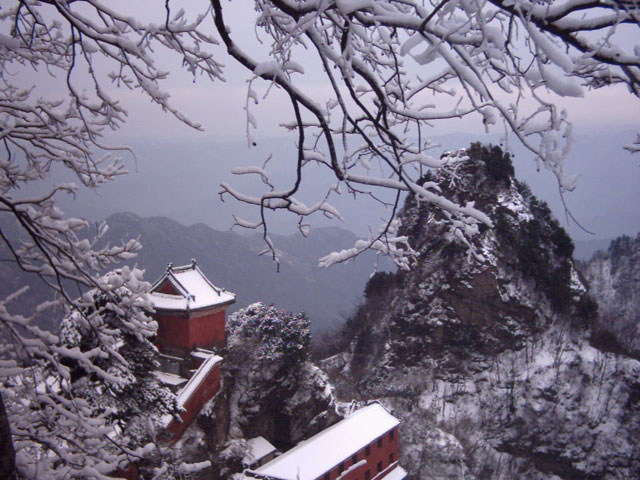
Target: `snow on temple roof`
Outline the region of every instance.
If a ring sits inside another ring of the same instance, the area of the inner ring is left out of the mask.
[[[396,466],[393,470],[386,475],[385,474],[384,480],[402,480],[407,476],[407,472],[401,467],[400,466]]]
[[[371,443],[399,424],[398,420],[394,417],[379,403],[373,403],[354,412],[341,421],[319,433],[263,466],[255,470],[256,473],[281,479],[302,480],[314,480]]]
[[[208,359],[213,352],[212,351],[199,348],[197,348],[197,349],[191,352],[190,354],[192,358],[195,358],[203,361]]]
[[[159,371],[154,371],[153,374],[159,381],[166,385],[175,386],[179,386],[187,382],[187,379],[177,375],[165,372]]]
[[[260,460],[266,456],[275,452],[276,448],[262,436],[259,436],[254,438],[247,440],[247,450],[242,461],[244,465],[250,465]]]
[[[214,367],[221,362],[223,358],[214,354],[210,354],[207,358],[194,373],[181,390],[176,394],[176,402],[179,407],[184,408],[185,404],[201,384]],[[169,426],[174,417],[170,414],[166,414],[161,417],[161,420],[165,426]]]
[[[195,310],[215,306],[235,303],[235,294],[217,287],[211,283],[198,267],[194,259],[191,264],[174,268],[170,263],[164,274],[153,284],[149,298],[155,309],[176,310]],[[163,293],[159,291],[168,282],[178,294]]]
[[[176,397],[177,404],[182,408],[188,400],[198,388],[202,382],[207,376],[214,366],[221,362],[223,358],[219,356],[211,354],[208,359],[203,362],[186,384],[179,392]]]

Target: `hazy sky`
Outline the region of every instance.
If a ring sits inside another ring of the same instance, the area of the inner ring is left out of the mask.
[[[172,73],[162,87],[170,93],[173,104],[193,120],[202,124],[204,132],[193,130],[177,121],[139,93],[112,88],[109,95],[119,98],[128,111],[129,120],[124,128],[105,137],[109,143],[134,145],[138,159],[137,172],[96,194],[81,195],[76,203],[63,202],[67,210],[85,215],[92,211],[97,217],[125,209],[145,215],[169,215],[187,224],[202,220],[220,229],[231,224],[230,206],[219,204],[216,193],[220,182],[229,179],[228,169],[235,164],[261,164],[271,151],[283,157],[293,149],[293,141],[278,139],[284,133],[279,124],[292,119],[292,110],[283,94],[273,87],[263,99],[269,86],[265,81],[254,87],[260,96],[260,105],[251,105],[251,112],[257,118],[258,130],[253,134],[260,142],[258,149],[246,149],[246,116],[243,108],[246,104],[248,72],[224,54],[222,46],[217,51],[227,67],[225,72],[226,82],[212,82],[204,78],[195,79],[182,69],[178,57],[162,57],[158,59]],[[575,127],[576,143],[567,165],[567,172],[584,174],[578,190],[567,197],[567,202],[577,217],[601,238],[640,230],[640,156],[632,156],[622,151],[621,144],[632,142],[640,124],[640,101],[620,86],[588,93],[584,99],[555,99],[558,105],[567,109]],[[474,138],[498,140],[503,130],[498,126],[486,138],[479,117],[471,117],[436,123],[427,132],[448,147],[463,146]],[[267,44],[256,46],[250,2],[229,2],[229,16],[232,32],[244,44],[253,46],[250,52],[266,61]],[[517,172],[533,185],[534,191],[549,200],[558,215],[561,211],[555,180],[548,172],[537,173],[531,154],[519,153],[516,159]],[[344,201],[351,227],[362,231],[369,222],[377,222],[380,215],[373,212],[374,206],[362,200],[354,206]],[[315,100],[325,98],[329,91],[317,68],[309,63],[301,80]],[[148,6],[135,2],[127,2],[133,14],[147,14]],[[571,226],[570,231],[577,238],[589,238],[587,234]],[[44,88],[54,94],[59,87],[49,81]],[[39,81],[31,74],[25,75],[25,81]],[[284,166],[279,173],[285,178],[288,172]],[[197,1],[188,6],[197,9]],[[160,8],[157,21],[162,21]],[[137,167],[130,162],[132,172]]]
[[[177,56],[163,57],[171,74],[164,86],[177,106],[192,119],[202,124],[207,133],[202,134],[177,123],[169,115],[158,115],[158,107],[136,92],[116,92],[130,111],[130,127],[119,132],[116,137],[126,139],[139,139],[172,138],[184,140],[218,139],[228,141],[245,139],[246,117],[243,108],[246,104],[248,71],[225,54],[224,47],[216,50],[225,66],[226,82],[211,82],[204,78],[195,79],[180,66]],[[578,130],[585,131],[602,128],[640,128],[640,100],[630,95],[623,85],[589,92],[586,98],[564,98],[537,92],[568,111],[571,119]],[[269,44],[265,34],[256,29],[251,19],[256,17],[251,2],[228,2],[225,6],[225,17],[235,41],[257,61],[268,61]],[[259,128],[255,135],[267,138],[282,135],[281,122],[291,121],[292,109],[285,94],[276,88],[270,88],[269,82],[259,81],[252,85],[260,97],[260,105],[250,104],[251,111],[257,118]],[[316,102],[330,97],[331,91],[318,61],[303,62],[305,74],[294,74],[295,79]],[[484,134],[484,127],[479,116],[469,116],[464,118],[436,122],[431,128],[431,134],[465,133]],[[147,13],[144,5],[128,2],[127,6],[134,14]],[[433,103],[437,105],[457,102],[457,98],[433,97]],[[197,11],[200,5],[208,5],[207,1],[199,0],[188,3],[192,11]],[[624,35],[637,43],[637,29]],[[503,126],[494,126],[494,133],[502,133]],[[314,58],[315,52],[310,51],[302,58]],[[176,9],[184,4],[174,2]],[[164,14],[161,8],[157,14]]]

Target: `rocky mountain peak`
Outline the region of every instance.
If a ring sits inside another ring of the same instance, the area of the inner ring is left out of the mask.
[[[348,322],[343,333],[343,352],[323,362],[343,398],[383,399],[402,420],[404,444],[401,448],[401,460],[416,479],[450,475],[454,478],[630,478],[640,474],[635,437],[640,433],[640,398],[637,394],[640,363],[599,349],[588,343],[597,309],[572,261],[573,244],[544,203],[533,196],[527,186],[514,178],[510,157],[498,148],[473,144],[468,150],[451,155],[446,166],[425,175],[424,182],[433,182],[463,206],[471,201],[491,219],[492,226],[445,221],[440,210],[408,198],[399,220],[417,256],[411,271],[375,274],[366,286],[366,301]]]
[[[600,315],[594,330],[594,335],[607,349],[615,351],[622,351],[640,360],[640,233],[635,239],[625,235],[612,241],[607,251],[601,251],[596,253],[589,262],[585,263],[582,267],[585,276],[590,286],[590,293],[598,302]]]
[[[402,233],[409,236],[411,245],[417,253],[412,270],[391,275],[379,274],[373,277],[367,288],[367,302],[352,320],[350,328],[357,330],[354,324],[374,324],[376,328],[367,330],[366,336],[379,336],[377,342],[357,336],[355,345],[377,345],[381,348],[367,360],[376,361],[385,354],[392,364],[414,365],[428,358],[448,358],[446,364],[456,371],[463,371],[469,360],[474,358],[482,364],[484,355],[494,355],[509,349],[520,349],[531,335],[542,330],[555,321],[572,321],[578,326],[586,320],[582,312],[591,308],[571,259],[573,244],[545,204],[534,197],[526,185],[515,180],[510,157],[499,148],[474,144],[463,153],[458,151],[447,166],[424,176],[424,182],[432,182],[462,205],[475,200],[475,206],[488,215],[495,228],[480,224],[463,226],[444,221],[442,211],[429,205],[419,205],[413,197],[408,198],[401,214]],[[455,230],[466,227],[472,234],[463,239]]]

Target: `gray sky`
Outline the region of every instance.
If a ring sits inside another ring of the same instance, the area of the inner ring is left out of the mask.
[[[190,118],[202,124],[204,132],[194,130],[178,122],[138,92],[112,88],[108,94],[119,99],[128,111],[129,119],[125,127],[106,136],[107,143],[132,145],[135,149],[138,161],[129,163],[132,174],[98,193],[82,194],[76,202],[62,202],[68,212],[89,216],[103,217],[116,211],[128,210],[145,215],[168,215],[187,224],[200,220],[220,229],[231,225],[231,211],[236,208],[243,216],[247,209],[219,203],[216,193],[220,182],[230,180],[229,169],[234,164],[261,164],[271,152],[284,161],[293,150],[293,141],[284,137],[280,123],[292,120],[292,110],[284,94],[264,82],[254,85],[260,97],[259,105],[250,105],[252,114],[257,118],[258,130],[253,134],[258,140],[258,148],[246,149],[246,105],[248,72],[224,55],[224,48],[217,49],[226,65],[226,82],[212,82],[203,78],[195,79],[182,69],[178,58],[161,56],[159,60],[172,75],[161,86],[170,93],[173,104]],[[620,86],[591,92],[583,99],[549,98],[567,110],[575,126],[576,142],[567,163],[566,172],[583,174],[577,191],[567,195],[567,202],[575,216],[600,238],[636,232],[640,229],[640,156],[632,156],[622,151],[622,144],[632,142],[640,124],[640,101]],[[498,141],[503,132],[503,126],[495,126],[487,138],[479,117],[471,117],[439,122],[426,131],[447,148],[464,146],[474,139]],[[546,199],[565,225],[554,178],[547,172],[537,173],[532,157],[513,144],[518,175],[532,185],[534,192]],[[267,44],[256,46],[253,22],[246,20],[252,16],[251,2],[229,2],[231,31],[247,45],[255,56],[267,60]],[[381,214],[374,211],[375,205],[363,199],[355,203],[339,201],[350,226],[361,233],[369,223],[375,229]],[[316,66],[308,64],[300,80],[316,100],[327,98],[329,90]],[[134,15],[149,11],[146,2],[124,2]],[[275,168],[284,181],[289,177],[288,164]],[[274,218],[274,226],[284,229],[292,228],[288,221]],[[575,238],[589,238],[588,234],[570,226],[569,230]],[[46,87],[50,93],[60,89],[49,81]],[[37,80],[29,73],[24,80]],[[189,7],[198,8],[198,2],[192,2]],[[163,12],[159,9],[158,22]]]

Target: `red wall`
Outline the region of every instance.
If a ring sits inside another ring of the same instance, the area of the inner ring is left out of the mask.
[[[221,347],[225,345],[225,309],[216,311],[191,314],[181,316],[177,314],[167,315],[158,312],[153,316],[158,323],[157,343],[160,347],[164,346],[175,347],[191,350],[193,346],[207,348],[214,346]]]
[[[216,364],[211,370],[205,379],[201,382],[200,386],[184,404],[185,411],[180,414],[183,423],[172,421],[167,429],[172,433],[174,441],[179,439],[188,426],[193,422],[203,405],[215,395],[220,389],[221,383],[220,368],[220,364]]]
[[[365,480],[365,472],[368,470],[370,474],[369,480],[380,479],[392,469],[388,468],[395,465],[398,459],[398,432],[396,426],[393,430],[393,439],[389,439],[389,432],[385,433],[381,438],[382,442],[379,448],[376,440],[369,445],[370,450],[368,457],[365,449],[360,450],[357,454],[356,463],[366,458],[367,463],[355,469],[342,477],[341,480]],[[329,480],[334,480],[341,474],[338,465],[329,472]],[[346,470],[354,464],[351,457],[350,457],[343,462],[343,471]],[[378,474],[377,465],[381,461],[381,472]],[[325,475],[318,477],[318,480],[325,480]],[[391,463],[389,457],[390,453],[393,455]]]
[[[169,281],[165,280],[155,291],[166,294],[173,295],[180,295]]]
[[[223,347],[225,343],[225,309],[220,311],[212,312],[202,316],[191,318],[189,321],[189,339],[192,346],[209,348],[213,346]]]
[[[177,316],[160,315],[157,311],[154,315],[154,319],[158,322],[158,327],[156,343],[161,347],[166,346],[186,348],[190,348],[189,341],[189,329],[185,328],[188,324],[188,319]]]

